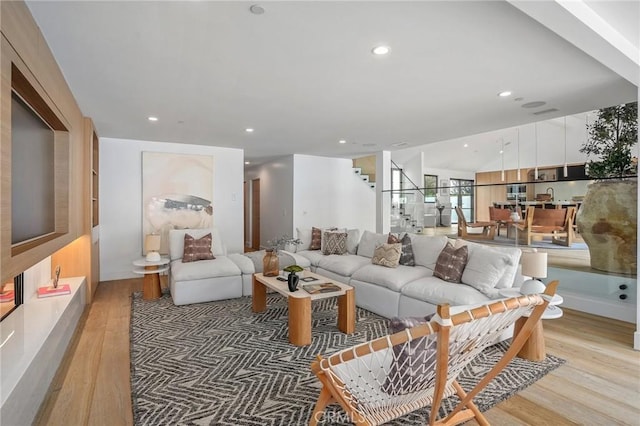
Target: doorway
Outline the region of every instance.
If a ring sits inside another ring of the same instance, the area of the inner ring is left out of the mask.
[[[260,178],[251,180],[251,249],[256,250],[260,250]]]
[[[450,202],[452,206],[459,206],[462,210],[469,223],[475,220],[474,201],[474,190],[473,192],[474,181],[465,179],[450,179]],[[455,210],[452,210],[452,223],[458,223],[458,219]]]

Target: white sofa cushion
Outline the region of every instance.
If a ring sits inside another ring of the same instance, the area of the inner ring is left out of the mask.
[[[499,289],[510,288],[513,286],[518,270],[518,266],[522,251],[515,247],[491,247],[476,243],[461,240],[457,240],[456,247],[467,246],[469,252],[467,264],[462,276],[462,282],[475,287],[484,293],[494,298]]]
[[[322,254],[320,250],[307,250],[303,251],[300,251],[296,252],[297,255],[305,258],[309,260],[310,265],[314,267],[317,267],[319,263],[325,256],[323,255]]]
[[[237,253],[233,253],[226,256],[230,260],[241,270],[242,274],[251,274],[255,273],[255,268],[254,264],[251,259],[243,254]]]
[[[188,281],[202,279],[207,279],[232,276],[241,275],[241,269],[231,260],[225,256],[220,256],[215,259],[184,263],[180,260],[175,260],[171,262],[171,274],[174,281]]]
[[[347,252],[350,254],[357,254],[358,242],[359,244],[360,238],[360,233],[358,229],[348,229],[347,232]]]
[[[434,270],[438,258],[441,252],[446,245],[448,240],[446,236],[410,235],[412,242],[412,248],[416,265],[424,266],[429,269]]]
[[[377,246],[387,243],[388,236],[385,234],[381,234],[375,233],[365,230],[363,233],[359,243],[357,251],[357,255],[362,256],[369,258],[372,258],[375,250]]]
[[[418,279],[409,283],[402,287],[400,291],[403,295],[414,299],[423,301],[434,305],[447,303],[453,306],[482,303],[490,301],[491,299],[474,288],[463,284],[446,282],[436,277],[432,276]]]
[[[368,258],[360,256],[346,254],[348,255],[325,255],[320,258],[317,265],[318,267],[335,273],[346,277],[350,277],[356,271],[366,265],[370,264],[371,260]]]
[[[184,251],[184,237],[186,233],[197,239],[202,237],[209,233],[212,233],[212,252],[215,257],[226,255],[226,250],[217,228],[205,228],[201,229],[173,229],[169,231],[169,252],[171,260],[181,259]]]
[[[423,277],[432,276],[432,271],[426,268],[417,266],[413,267],[400,265],[395,268],[389,268],[369,263],[353,273],[351,277],[354,280],[370,283],[384,287],[397,292],[408,283]]]
[[[311,243],[312,236],[312,232],[311,228],[296,228],[297,236],[297,238],[301,240],[301,244],[299,245],[298,246],[298,251],[307,250],[309,250]]]

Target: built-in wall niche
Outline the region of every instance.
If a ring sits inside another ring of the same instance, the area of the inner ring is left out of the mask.
[[[11,70],[11,245],[11,256],[15,256],[39,245],[68,233],[69,223],[68,215],[69,151],[69,131],[58,115],[34,87],[16,65],[12,63]]]
[[[20,305],[23,303],[24,291],[24,273],[22,273],[7,282],[0,283],[0,321],[4,319]]]

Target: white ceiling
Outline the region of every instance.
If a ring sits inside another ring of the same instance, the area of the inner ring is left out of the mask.
[[[302,1],[260,2],[266,13],[258,16],[249,12],[252,2],[237,1],[133,2],[85,2],[29,1],[28,5],[51,48],[84,114],[92,118],[101,137],[164,141],[241,148],[254,164],[282,155],[294,153],[329,156],[355,157],[382,150],[396,150],[586,111],[637,99],[637,79],[632,83],[597,60],[574,46],[588,26],[573,20],[579,31],[563,38],[523,12],[517,1],[425,2]],[[587,2],[625,38],[637,47],[639,14],[638,2]],[[387,57],[373,57],[370,50],[379,43],[392,47]],[[528,109],[521,106],[532,101],[546,101],[544,106]],[[503,100],[496,94],[509,89],[514,95]],[[621,60],[636,70],[638,58]],[[533,113],[552,108],[558,111],[540,115]],[[155,124],[146,119],[151,115],[160,118]],[[243,131],[246,127],[256,128],[252,135]],[[614,45],[608,53],[619,54]]]

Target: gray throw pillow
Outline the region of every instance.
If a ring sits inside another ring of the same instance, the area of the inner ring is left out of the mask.
[[[391,395],[396,395],[414,392],[425,388],[435,377],[435,365],[437,353],[437,339],[430,335],[413,340],[407,344],[393,346],[394,356],[394,361],[390,368],[389,374],[382,386],[382,390]],[[407,317],[403,318],[395,317],[390,320],[389,329],[391,334],[395,333],[427,323],[431,320],[434,314],[423,317]]]
[[[405,233],[401,239],[399,236],[389,232],[388,236],[387,243],[391,244],[400,243],[402,244],[401,256],[399,261],[399,265],[410,266],[415,266],[415,260],[412,245],[411,239],[408,233]]]

